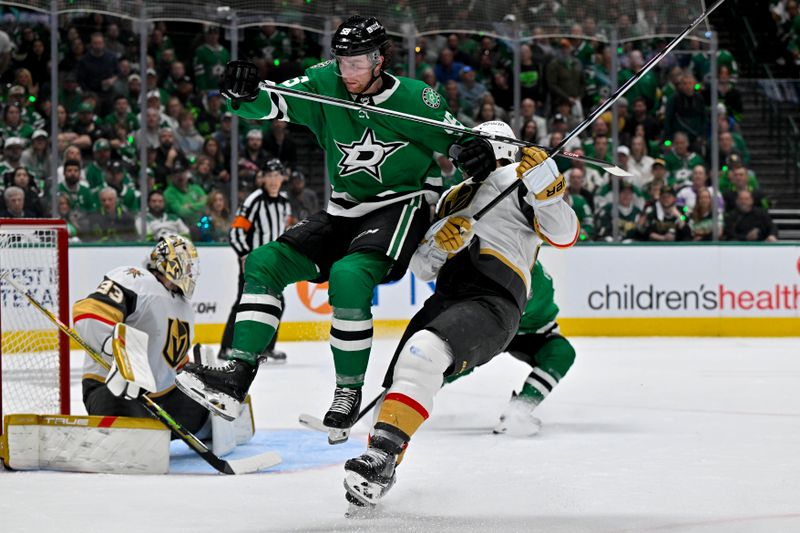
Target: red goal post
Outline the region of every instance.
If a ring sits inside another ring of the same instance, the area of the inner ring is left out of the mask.
[[[4,415],[16,413],[31,413],[42,414],[55,413],[70,414],[70,339],[64,334],[10,285],[3,282],[0,286],[0,422]],[[64,221],[52,219],[14,219],[0,218],[0,272],[9,272],[9,276],[22,286],[47,309],[54,312],[64,323],[69,324],[68,232]]]

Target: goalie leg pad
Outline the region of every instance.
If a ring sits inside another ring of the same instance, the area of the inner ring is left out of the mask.
[[[152,419],[104,416],[29,415],[7,415],[5,419],[2,440],[2,458],[5,465],[14,470],[36,470],[40,469],[92,473],[138,474],[167,474],[169,469],[170,431],[161,423]]]

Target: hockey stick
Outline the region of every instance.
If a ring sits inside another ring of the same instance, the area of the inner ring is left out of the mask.
[[[248,474],[277,465],[281,462],[281,458],[276,452],[269,452],[246,458],[226,461],[220,458],[208,449],[204,443],[175,420],[155,402],[145,395],[138,398],[146,410],[154,417],[163,423],[194,451],[210,465],[218,471],[227,474]],[[53,313],[45,308],[13,280],[8,275],[10,271],[5,271],[0,276],[0,282],[5,281],[26,298],[30,304],[43,314],[56,326],[84,349],[88,355],[105,369],[109,371],[110,365],[72,329],[67,326]]]
[[[369,112],[442,128],[448,131],[457,132],[522,147],[534,147],[550,152],[552,149],[511,137],[507,137],[492,133],[480,131],[457,124],[442,122],[390,109],[381,108],[376,106],[343,100],[338,98],[317,94],[309,93],[277,85],[269,85],[263,90],[279,93],[314,102],[327,104],[352,110]],[[631,174],[617,166],[604,160],[580,155],[562,150],[557,155],[564,158],[585,162],[602,168],[610,174],[622,177],[630,176]]]
[[[321,419],[312,415],[303,413],[299,415],[298,422],[302,425],[313,430],[327,433],[331,429],[324,425]],[[367,415],[376,405],[385,394],[386,390],[384,389],[360,411],[354,423],[354,425]]]
[[[697,17],[663,49],[655,55],[636,73],[613,93],[605,102],[586,117],[583,121],[564,137],[557,147],[548,152],[551,157],[564,154],[563,150],[567,143],[586,129],[595,120],[615,104],[618,99],[634,85],[662,59],[669,53],[692,31],[726,0],[717,0],[717,2]],[[477,221],[506,197],[522,185],[522,180],[518,180],[503,191],[494,199],[474,215],[473,219]]]

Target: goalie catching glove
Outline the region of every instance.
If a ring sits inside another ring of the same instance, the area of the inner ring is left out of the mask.
[[[230,61],[226,64],[225,71],[221,79],[220,88],[220,93],[224,96],[234,101],[243,101],[250,102],[255,100],[259,93],[259,80],[257,67],[254,63],[247,61],[240,61]]]
[[[534,207],[541,207],[552,204],[561,200],[566,189],[566,183],[555,162],[546,151],[531,147],[526,147],[521,150],[522,158],[516,169],[517,178],[522,179],[528,191],[525,200]]]

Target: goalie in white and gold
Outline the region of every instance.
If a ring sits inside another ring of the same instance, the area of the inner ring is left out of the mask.
[[[176,372],[187,362],[194,333],[194,315],[191,300],[199,273],[199,261],[196,248],[188,238],[169,234],[160,239],[147,258],[144,267],[125,266],[109,271],[94,292],[73,305],[73,326],[82,338],[112,364],[109,372],[87,355],[85,359],[82,384],[84,405],[89,415],[148,417],[148,413],[136,398],[144,392],[189,431],[203,438],[213,426],[213,449],[219,456],[232,449],[235,441],[247,441],[253,433],[251,412],[246,412],[236,426],[246,426],[246,432],[208,416],[209,412],[177,389],[175,385]],[[134,360],[150,374],[149,392],[141,389],[138,383],[127,381],[114,360],[115,327],[123,323],[127,328],[117,328],[117,337],[127,329],[132,349],[134,334],[141,348],[141,356]],[[196,346],[195,355],[209,359],[211,354]],[[235,431],[238,436],[229,435]]]

